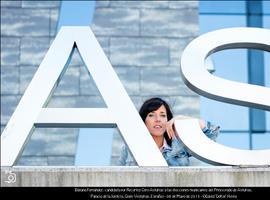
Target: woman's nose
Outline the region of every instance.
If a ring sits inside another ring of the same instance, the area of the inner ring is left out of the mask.
[[[155,121],[160,121],[160,117],[159,116],[155,116]]]

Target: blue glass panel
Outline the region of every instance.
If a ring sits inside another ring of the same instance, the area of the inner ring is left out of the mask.
[[[270,149],[270,133],[266,133],[262,134],[252,134],[252,143],[253,149]]]
[[[268,0],[264,0],[263,3],[263,14],[268,14],[269,16],[270,12],[270,1]]]
[[[204,33],[215,30],[224,28],[235,27],[246,27],[246,16],[244,15],[209,15],[201,14],[199,19],[200,31],[201,34]]]
[[[248,108],[240,106],[232,105],[208,99],[204,97],[200,97],[201,109],[201,118],[212,122],[217,125],[220,125],[222,130],[226,131],[235,130],[248,131],[249,129],[248,125],[249,120],[248,113]]]
[[[89,26],[91,25],[95,9],[95,1],[61,1],[61,5],[60,10],[58,24],[57,30],[59,30],[61,26]]]
[[[113,128],[80,128],[80,132],[78,138],[77,148],[75,160],[75,165],[86,166],[103,166],[110,165],[112,146],[112,142],[114,130]]]
[[[216,0],[208,1],[203,0],[199,1],[199,13],[202,14],[224,14],[245,14],[246,12],[246,2],[244,1],[222,1]]]
[[[220,134],[217,138],[217,142],[226,146],[242,149],[249,149],[249,135],[246,131],[246,133],[242,133],[237,132],[233,133],[220,133]]]

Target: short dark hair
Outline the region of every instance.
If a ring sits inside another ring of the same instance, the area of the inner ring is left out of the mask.
[[[143,121],[145,122],[145,120],[148,114],[149,113],[158,109],[159,109],[163,104],[166,109],[166,112],[168,121],[173,118],[173,115],[169,106],[167,102],[160,98],[156,97],[155,98],[151,98],[145,101],[141,107],[139,111],[139,113]],[[166,141],[169,146],[171,146],[172,141],[169,137],[167,131],[165,131],[164,136]]]

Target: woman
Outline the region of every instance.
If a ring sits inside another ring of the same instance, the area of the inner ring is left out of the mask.
[[[168,164],[170,166],[189,166],[189,157],[191,156],[187,151],[187,150],[177,137],[177,134],[175,134],[174,123],[175,119],[189,118],[185,116],[181,116],[173,117],[173,115],[168,104],[160,98],[151,98],[144,102],[139,112],[142,119],[145,123],[147,128]],[[219,132],[219,126],[215,126],[210,123],[199,119],[199,123],[202,130],[210,139],[215,140]],[[136,163],[130,154],[127,147],[123,146],[120,157],[119,161],[119,165],[136,165]]]

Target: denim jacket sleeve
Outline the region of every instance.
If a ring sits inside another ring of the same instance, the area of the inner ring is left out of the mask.
[[[171,149],[166,149],[162,152],[164,157],[169,165],[172,166],[188,166],[189,164],[189,157],[191,156],[188,152],[186,148],[183,144],[182,142],[181,142],[176,138],[172,140],[172,144]],[[216,137],[218,136],[220,127],[212,124],[211,123],[207,121],[206,123],[206,127],[203,129],[202,130],[205,134],[206,136],[215,141]]]
[[[216,139],[218,135],[220,130],[220,126],[214,125],[210,122],[208,121],[206,121],[206,127],[203,129],[202,130],[206,136],[212,140],[216,141]]]
[[[188,166],[189,164],[189,155],[186,149],[182,143],[177,139],[176,138],[172,140],[172,143],[171,148],[164,149],[162,152],[163,156],[167,162],[169,166]]]

